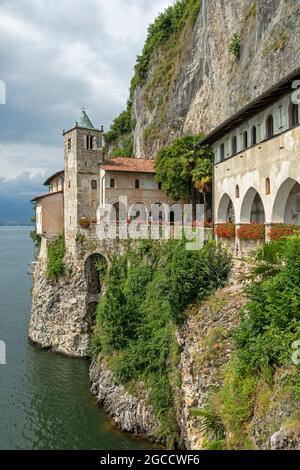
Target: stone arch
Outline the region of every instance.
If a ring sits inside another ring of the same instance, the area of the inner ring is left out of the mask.
[[[133,220],[141,218],[146,222],[148,222],[149,218],[149,210],[145,203],[139,202],[141,201],[137,201],[131,204],[128,213],[130,221],[131,220]]]
[[[232,200],[229,195],[226,192],[222,197],[219,205],[217,219],[217,223],[235,222],[235,213],[234,206]]]
[[[286,223],[291,224],[300,225],[300,185],[294,178],[289,178],[283,182],[278,191],[275,200],[272,213],[272,223]]]
[[[240,219],[240,223],[244,224],[245,223],[265,223],[265,211],[262,199],[258,192],[255,188],[251,187],[246,193],[244,197],[241,209]]]
[[[94,253],[87,257],[85,261],[84,270],[87,292],[89,294],[96,295],[100,295],[102,291],[102,285],[101,276],[103,277],[107,269],[108,265],[107,261],[104,255],[98,253]]]
[[[101,294],[103,293],[103,279],[105,275],[108,268],[108,263],[106,258],[103,254],[95,253],[87,257],[85,261],[84,268],[84,273],[86,285],[86,293],[87,291],[85,316],[84,318],[86,326],[87,332],[90,334],[93,326],[95,325],[97,312],[97,308]]]
[[[171,205],[169,210],[168,219],[169,219],[168,222],[172,225],[176,224],[180,224],[180,226],[183,222],[183,213],[182,206],[179,204],[181,203],[176,202]]]

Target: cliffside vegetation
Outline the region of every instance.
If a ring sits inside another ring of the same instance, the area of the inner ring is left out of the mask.
[[[283,424],[275,420],[279,418],[276,409],[290,409],[290,418],[283,425],[300,428],[300,368],[293,361],[293,355],[299,357],[294,347],[300,339],[300,237],[293,237],[266,245],[258,252],[257,259],[258,264],[253,273],[253,280],[247,291],[249,301],[241,313],[241,324],[234,333],[235,351],[224,372],[223,383],[218,391],[212,392],[206,413],[207,429],[209,433],[213,423],[219,423],[215,433],[217,439],[222,430],[226,437],[221,441],[210,443],[212,447],[233,449],[254,448],[252,429],[254,425],[253,419],[262,421],[261,427],[268,427],[268,433],[259,437],[264,442]]]
[[[64,261],[65,251],[65,245],[64,234],[60,234],[56,239],[48,243],[47,264],[47,268],[46,275],[49,280],[56,280],[60,277],[64,275],[65,271]]]
[[[98,306],[97,323],[90,348],[93,356],[100,355],[106,359],[117,380],[126,386],[130,393],[146,398],[142,382],[148,393],[148,400],[162,425],[157,438],[166,441],[169,447],[173,447],[178,438],[178,432],[175,414],[176,390],[180,393],[179,389],[180,385],[177,367],[180,359],[180,348],[176,339],[176,330],[181,327],[186,317],[185,311],[189,305],[200,301],[216,288],[224,284],[231,266],[231,257],[227,252],[212,242],[199,251],[187,251],[184,241],[169,241],[164,243],[148,242],[141,242],[135,248],[129,246],[127,251],[123,256],[114,258],[107,279],[107,289]]]
[[[141,54],[138,55],[130,88],[130,94],[126,109],[114,121],[110,129],[105,135],[108,151],[115,156],[133,156],[133,132],[135,128],[135,122],[132,108],[134,93],[138,87],[147,84],[147,97],[150,108],[154,106],[162,109],[171,88],[179,73],[181,64],[187,49],[187,43],[190,39],[192,30],[201,6],[201,0],[177,0],[174,4],[158,15],[153,24],[149,25],[147,38]],[[155,129],[160,127],[158,122],[145,132],[145,140],[154,137]],[[161,88],[161,98],[157,104],[153,102],[153,93],[157,88]],[[152,64],[156,70],[149,82],[149,76]]]

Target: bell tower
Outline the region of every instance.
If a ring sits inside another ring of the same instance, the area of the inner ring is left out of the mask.
[[[78,221],[83,217],[87,218],[91,222],[97,219],[97,210],[99,203],[99,192],[100,176],[99,163],[101,163],[103,158],[103,129],[96,129],[83,108],[73,128],[63,132],[64,140],[64,166],[65,170],[64,193],[64,220],[66,244],[71,250],[76,247],[76,236],[79,228]]]

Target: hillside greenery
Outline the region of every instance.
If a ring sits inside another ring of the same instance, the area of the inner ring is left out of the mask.
[[[61,277],[65,274],[64,255],[65,257],[65,245],[64,234],[60,234],[54,241],[49,242],[47,250],[47,265],[46,276],[48,280],[56,280]]]
[[[129,247],[125,254],[113,259],[107,278],[107,289],[98,306],[97,321],[90,348],[91,353],[95,358],[99,355],[106,360],[118,382],[125,385],[130,392],[139,396],[140,383],[143,382],[148,392],[148,400],[161,424],[157,438],[166,441],[169,448],[173,447],[178,440],[177,426],[174,407],[174,388],[180,384],[177,368],[180,358],[180,348],[176,339],[176,330],[182,326],[186,316],[186,309],[191,304],[199,302],[215,289],[225,284],[231,265],[231,256],[219,246],[211,242],[198,251],[186,251],[185,242],[171,240],[167,242],[142,241],[136,246]]]
[[[214,422],[219,422],[226,433],[226,438],[223,442],[224,448],[252,448],[251,425],[254,409],[258,410],[265,419],[272,411],[272,407],[280,406],[282,402],[293,403],[294,414],[291,418],[296,426],[300,427],[300,411],[299,407],[300,391],[300,369],[292,361],[294,342],[300,340],[300,237],[293,237],[280,241],[265,245],[258,253],[254,279],[247,290],[248,301],[241,313],[241,322],[234,334],[235,351],[231,360],[224,373],[223,384],[218,391],[212,393],[208,407],[214,417]],[[278,430],[274,424],[274,432]]]

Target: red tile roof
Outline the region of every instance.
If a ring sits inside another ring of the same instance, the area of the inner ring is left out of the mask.
[[[106,160],[102,163],[100,163],[100,167],[105,171],[126,172],[150,173],[155,174],[154,160],[150,160],[135,158],[116,157],[109,160]]]

